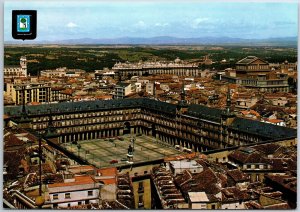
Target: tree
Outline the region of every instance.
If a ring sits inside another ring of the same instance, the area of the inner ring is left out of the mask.
[[[20,22],[21,20],[21,24],[22,22],[24,26],[23,28],[26,28],[26,21],[28,21],[24,18],[21,18]]]

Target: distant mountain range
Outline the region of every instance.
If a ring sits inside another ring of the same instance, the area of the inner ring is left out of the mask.
[[[180,38],[168,36],[161,36],[157,37],[146,38],[138,37],[126,37],[107,39],[96,39],[88,38],[74,39],[51,41],[26,41],[26,43],[35,44],[54,44],[77,45],[110,45],[108,44],[116,45],[120,44],[131,45],[239,45],[276,46],[297,46],[297,37],[272,38],[266,39],[245,39],[241,38],[221,37],[210,37],[188,38]],[[5,42],[5,44],[20,44],[20,42],[10,41],[12,42]]]

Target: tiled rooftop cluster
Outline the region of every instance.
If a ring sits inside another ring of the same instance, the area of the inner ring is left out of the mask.
[[[117,201],[122,204],[129,208],[134,208],[134,203],[132,185],[131,180],[128,174],[117,175]],[[116,204],[119,205],[121,204]]]
[[[296,188],[297,184],[296,179],[296,147],[269,143],[271,144],[254,145],[250,147],[236,149],[229,154],[227,162],[217,163],[211,160],[209,154],[207,159],[196,157],[191,163],[197,162],[204,170],[198,173],[189,166],[180,167],[183,171],[170,172],[171,170],[164,166],[153,168],[152,178],[157,188],[163,207],[167,206],[166,194],[170,192],[184,198],[184,203],[189,203],[189,209],[191,205],[196,204],[194,195],[199,195],[197,201],[207,204],[205,208],[209,208],[216,203],[215,208],[226,209],[244,209],[248,208],[273,209],[279,209],[294,208],[296,199],[292,200],[287,196],[291,194],[296,195]],[[258,173],[262,174],[265,179],[257,178],[252,178]],[[226,164],[235,164],[235,168],[231,167]],[[255,166],[255,165],[267,164],[269,166]]]
[[[153,168],[153,172],[151,176],[155,185],[161,201],[163,209],[167,209],[172,208],[177,208],[178,203],[183,203],[185,202],[183,197],[180,191],[175,186],[173,177],[170,172],[171,171],[167,171],[165,167],[155,167],[157,168]]]

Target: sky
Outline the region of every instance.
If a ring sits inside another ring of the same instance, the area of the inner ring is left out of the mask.
[[[4,41],[12,41],[11,30],[11,11],[14,10],[26,9],[37,10],[37,37],[36,41],[54,41],[71,39],[92,38],[144,37],[169,36],[184,38],[213,37],[221,37],[244,38],[250,39],[255,38],[290,37],[297,36],[298,30],[298,4],[291,2],[286,3],[282,2],[213,2],[177,1],[173,2],[159,1],[146,2],[128,1],[120,1],[116,2],[108,1],[61,1],[57,2],[49,1],[6,1],[4,7]]]

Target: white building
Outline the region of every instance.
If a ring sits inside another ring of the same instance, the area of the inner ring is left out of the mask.
[[[48,78],[57,77],[79,77],[85,74],[86,72],[84,70],[78,69],[69,69],[66,67],[61,67],[53,70],[44,70],[40,72],[40,75],[43,77],[50,77]]]
[[[131,94],[135,92],[136,91],[136,87],[135,84],[119,82],[115,87],[114,90],[114,94],[113,98],[116,99],[122,99]]]
[[[64,182],[60,183],[49,184],[47,185],[48,189],[48,198],[46,198],[46,204],[50,204],[52,208],[65,208],[75,206],[88,204],[95,203],[99,203],[99,196],[100,188],[101,184],[96,182],[91,176],[84,175],[86,176],[76,176],[70,179],[64,179]]]
[[[140,92],[142,89],[142,83],[140,83],[136,82],[135,84],[136,88],[136,92]]]
[[[192,209],[207,209],[207,204],[210,202],[205,192],[188,192],[189,200],[189,208]]]
[[[203,171],[203,167],[194,160],[189,161],[185,160],[181,160],[179,161],[171,161],[170,164],[170,168],[174,175],[176,175],[183,172],[184,170],[188,170],[189,171],[192,173],[199,173]]]
[[[154,95],[155,84],[154,83],[150,83],[150,82],[146,84],[146,92],[150,94],[150,95]]]

